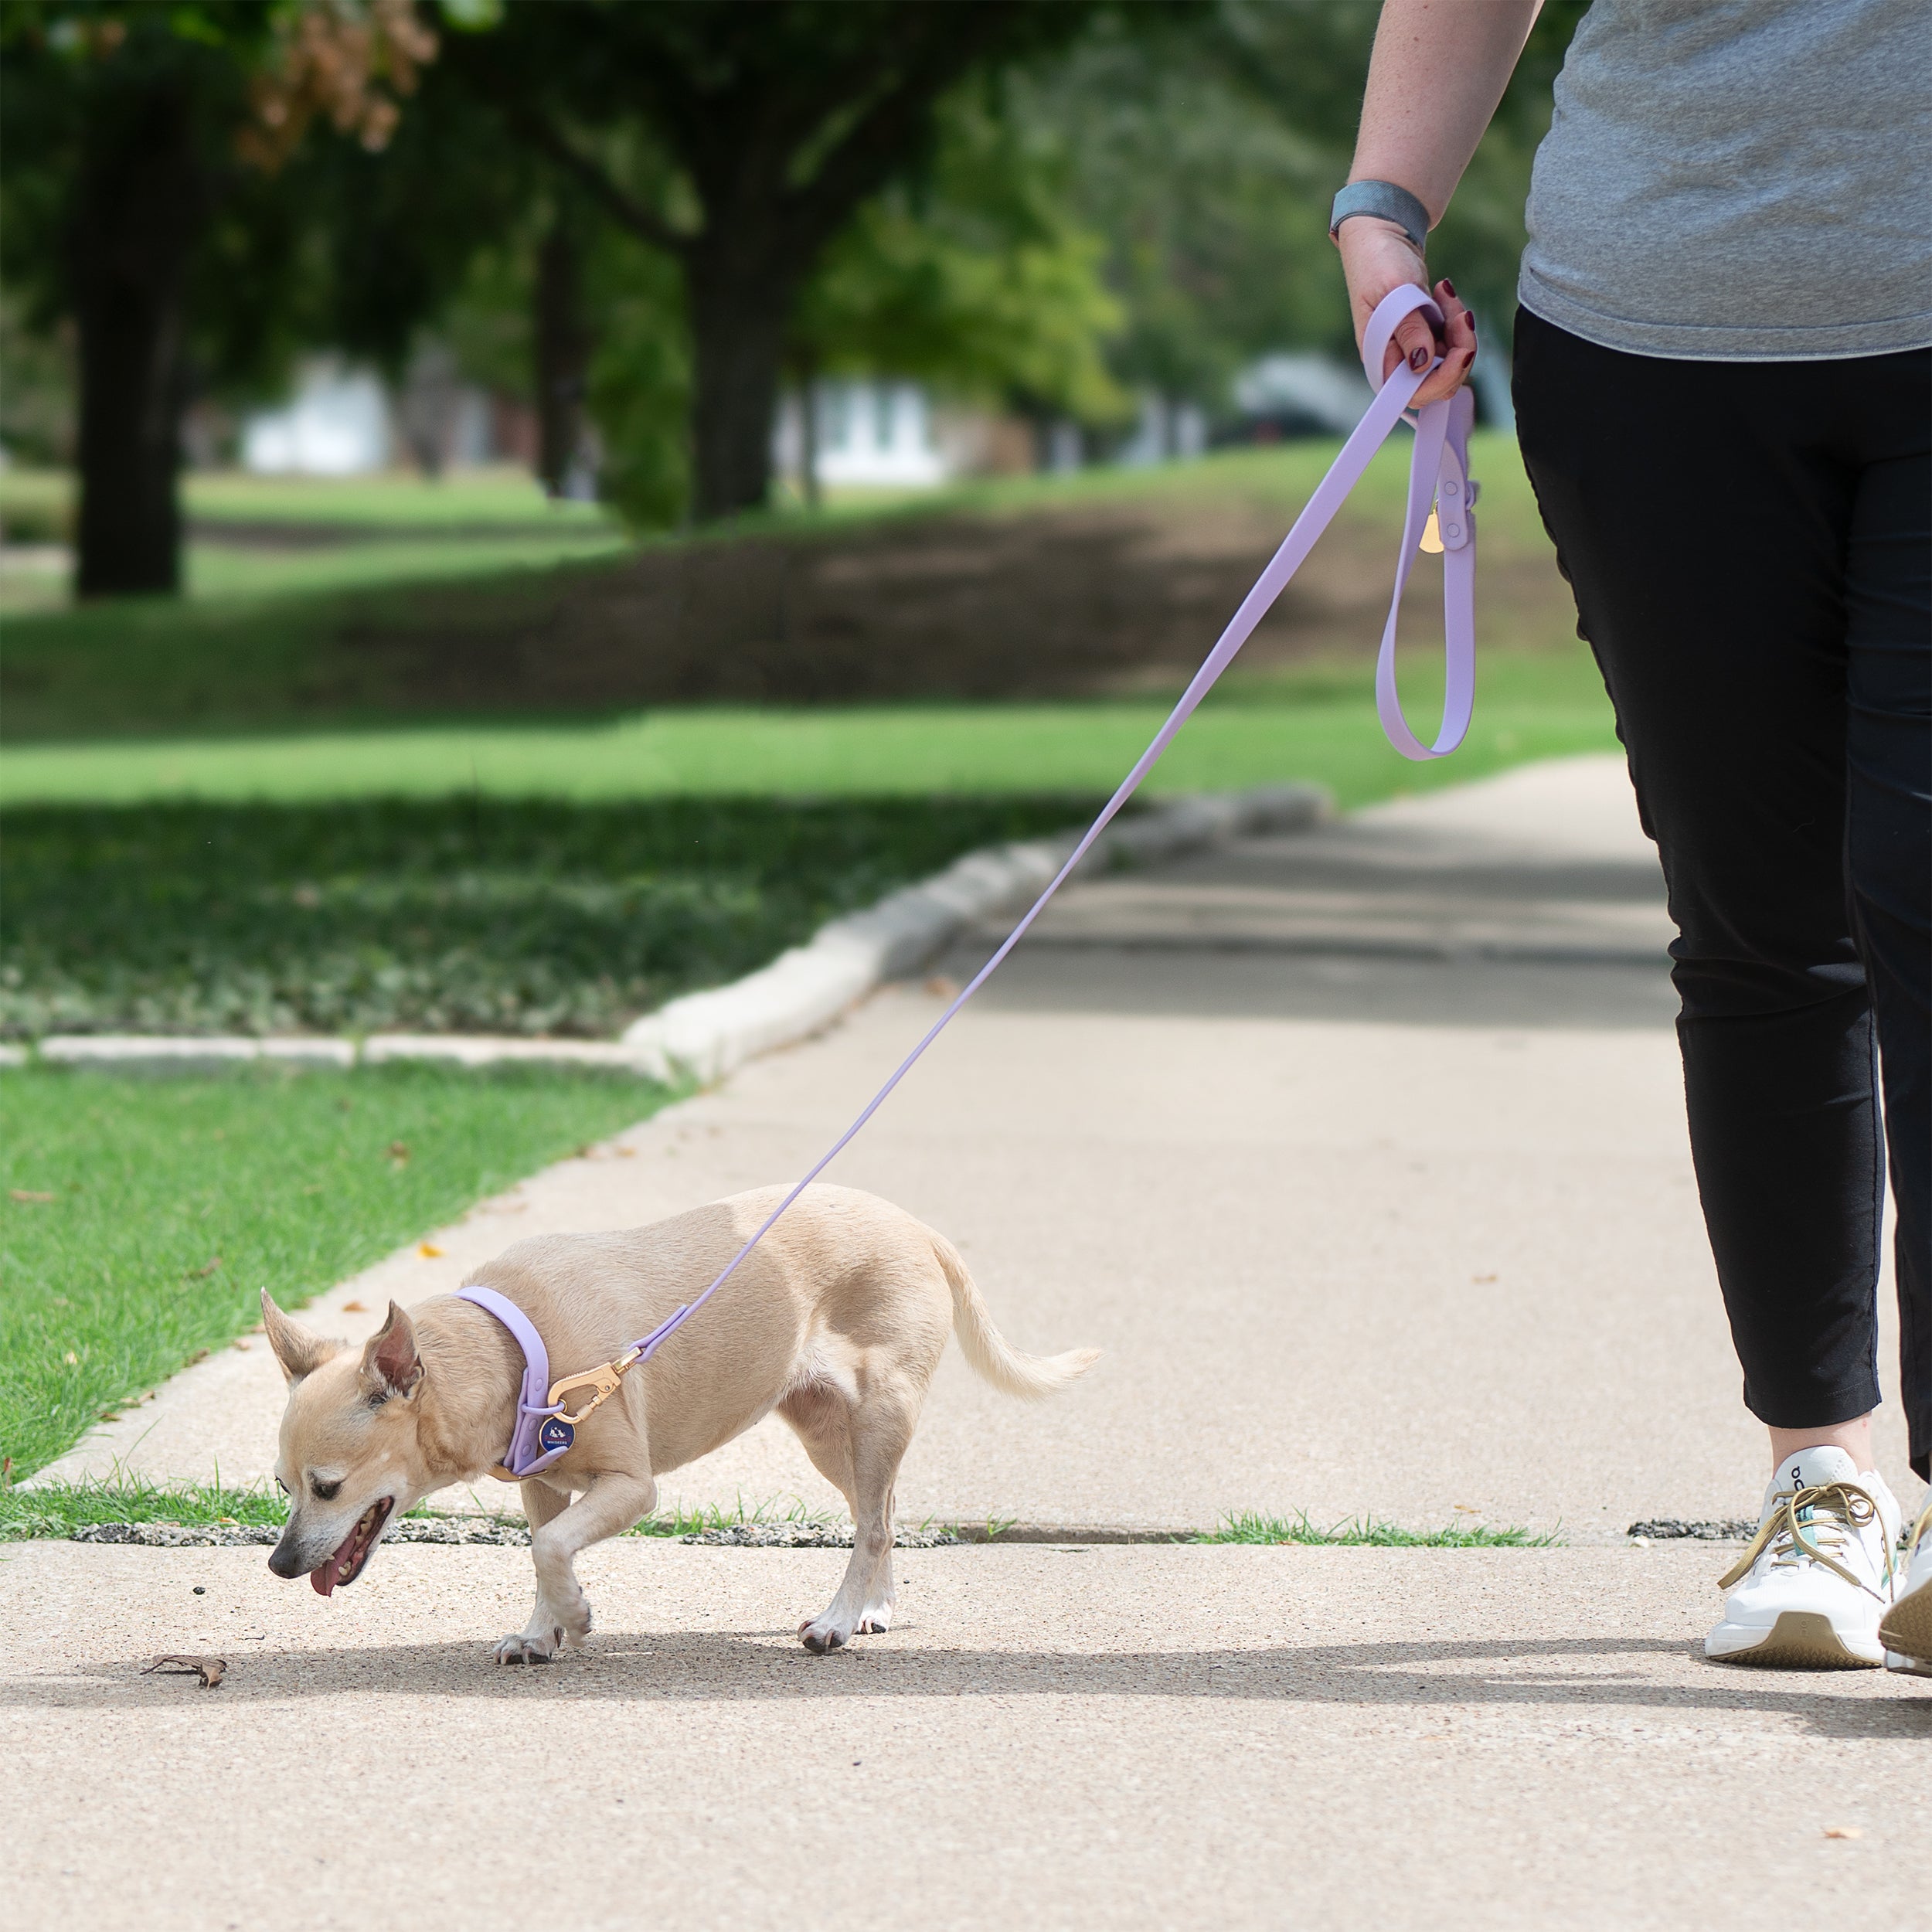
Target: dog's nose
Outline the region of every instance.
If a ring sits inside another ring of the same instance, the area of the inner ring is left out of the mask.
[[[285,1579],[292,1579],[305,1573],[309,1566],[302,1562],[288,1534],[285,1532],[268,1557],[267,1565],[272,1573]]]

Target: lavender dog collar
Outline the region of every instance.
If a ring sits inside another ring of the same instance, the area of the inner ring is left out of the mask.
[[[509,1446],[497,1471],[505,1479],[518,1480],[539,1473],[567,1452],[575,1439],[572,1424],[561,1419],[561,1406],[548,1403],[550,1386],[547,1351],[534,1325],[512,1301],[485,1286],[468,1285],[457,1291],[457,1298],[474,1304],[499,1320],[517,1342],[525,1357],[525,1369],[519,1392],[516,1420]]]

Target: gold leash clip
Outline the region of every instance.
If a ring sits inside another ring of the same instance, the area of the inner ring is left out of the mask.
[[[636,1361],[641,1351],[634,1349],[592,1370],[563,1378],[553,1383],[549,1393],[549,1403],[560,1409],[566,1392],[590,1389],[595,1392],[591,1400],[578,1412],[561,1413],[558,1419],[573,1427],[580,1424],[619,1389],[622,1376]]]

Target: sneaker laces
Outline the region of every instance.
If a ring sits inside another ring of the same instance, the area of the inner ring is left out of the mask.
[[[1889,1602],[1894,1564],[1889,1539],[1882,1534],[1886,1588],[1883,1593],[1863,1580],[1832,1553],[1845,1551],[1853,1532],[1866,1529],[1879,1518],[1877,1503],[1863,1488],[1854,1483],[1838,1481],[1777,1494],[1772,1508],[1747,1549],[1718,1583],[1719,1590],[1727,1590],[1742,1580],[1768,1548],[1774,1567],[1793,1566],[1807,1561],[1815,1563],[1881,1602]]]
[[[1932,1532],[1932,1500],[1928,1500],[1910,1532],[1904,1539],[1903,1546],[1908,1555],[1915,1554],[1920,1545]]]

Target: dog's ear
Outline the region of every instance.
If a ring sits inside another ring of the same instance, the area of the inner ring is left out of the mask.
[[[366,1343],[360,1369],[363,1381],[373,1393],[407,1396],[418,1384],[423,1372],[413,1326],[407,1314],[392,1299],[383,1327]]]
[[[341,1352],[343,1344],[318,1336],[287,1317],[264,1287],[260,1298],[264,1325],[269,1343],[289,1383],[294,1384]]]

